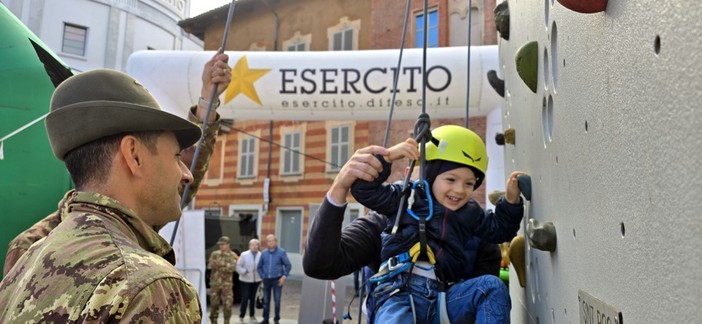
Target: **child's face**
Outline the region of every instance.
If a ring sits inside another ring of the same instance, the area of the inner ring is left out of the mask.
[[[474,190],[474,185],[476,182],[476,178],[472,170],[467,167],[460,167],[445,172],[438,175],[432,185],[432,192],[437,201],[442,205],[447,208],[454,211],[465,205],[471,197]]]

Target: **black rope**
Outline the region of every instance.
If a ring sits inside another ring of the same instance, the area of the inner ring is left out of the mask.
[[[424,115],[426,115],[426,95],[427,83],[428,79],[426,70],[427,60],[428,25],[428,1],[424,0],[423,3],[423,46],[422,69],[422,78],[423,82],[422,87],[422,115],[420,115],[420,119]],[[426,136],[421,136],[420,145],[420,167],[419,171],[420,175],[420,180],[425,180],[425,167],[426,161],[425,152]],[[419,134],[415,133],[415,137],[423,134]]]
[[[210,115],[213,109],[213,104],[215,100],[218,85],[214,83],[205,118],[203,122],[202,133],[193,156],[192,162],[190,168],[190,172],[193,173],[195,169],[202,145],[209,120]],[[219,53],[223,52],[225,50],[229,31],[235,6],[236,0],[232,0],[231,4],[230,4],[221,47]],[[190,182],[185,187],[182,195],[180,204],[181,210],[185,207],[188,193],[190,188]],[[170,245],[173,246],[176,235],[182,215],[175,222],[174,228],[170,240]]]
[[[386,126],[386,130],[383,144],[383,148],[388,146],[390,128],[394,110],[395,105],[395,101],[397,90],[397,86],[399,78],[402,59],[403,57],[403,52],[405,45],[406,33],[410,11],[411,0],[407,0],[402,33],[400,47],[399,57],[396,71],[394,76],[391,101],[389,114]]]
[[[472,21],[471,23],[472,13],[472,0],[469,0],[468,14],[467,43],[467,85],[466,106],[465,127],[469,129],[470,101],[470,83],[471,73],[470,75],[471,67],[471,27]]]

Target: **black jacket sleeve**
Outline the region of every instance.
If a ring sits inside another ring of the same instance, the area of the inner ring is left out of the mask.
[[[388,184],[384,184],[391,172],[391,164],[386,161],[381,155],[374,156],[382,163],[383,170],[380,174],[374,181],[370,182],[360,179],[356,180],[351,187],[351,194],[357,201],[366,207],[379,213],[385,215],[396,215],[402,195],[402,183]]]
[[[313,219],[310,225],[302,261],[305,274],[314,278],[326,280],[336,279],[368,265],[376,271],[380,263],[381,233],[385,225],[385,217],[376,213],[370,213],[364,217],[359,217],[342,229],[345,207],[338,207],[333,205],[325,198]]]
[[[472,278],[487,274],[497,276],[499,277],[500,267],[502,257],[499,245],[481,240],[481,241],[477,249],[474,268],[470,276]]]
[[[466,228],[471,228],[474,235],[478,236],[482,239],[492,243],[500,243],[509,241],[517,234],[524,212],[524,208],[522,199],[516,204],[509,204],[503,196],[498,201],[496,205],[495,211],[482,209],[475,200],[471,200],[463,207],[454,213],[459,213],[462,220],[467,222]]]

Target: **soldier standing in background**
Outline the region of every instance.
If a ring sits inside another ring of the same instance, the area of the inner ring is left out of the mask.
[[[213,251],[210,256],[208,263],[208,267],[211,271],[209,283],[210,283],[210,301],[211,309],[210,318],[213,323],[217,323],[219,311],[220,301],[223,305],[224,323],[229,324],[232,313],[233,301],[233,274],[236,269],[236,264],[238,257],[236,253],[231,250],[230,245],[230,240],[228,236],[222,236],[218,241],[219,250]]]

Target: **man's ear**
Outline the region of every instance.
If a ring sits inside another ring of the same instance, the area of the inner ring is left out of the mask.
[[[120,142],[119,151],[119,155],[123,160],[125,164],[132,174],[136,176],[141,174],[141,168],[143,165],[143,155],[144,153],[143,146],[137,139],[137,138],[131,135],[125,135]]]

